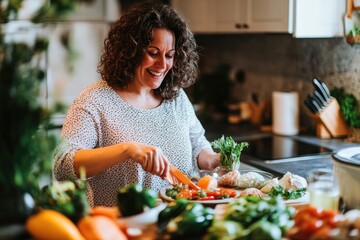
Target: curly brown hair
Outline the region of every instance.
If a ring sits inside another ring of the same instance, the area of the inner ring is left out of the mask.
[[[136,68],[140,63],[144,55],[144,49],[150,44],[153,39],[153,30],[156,28],[165,28],[173,32],[175,36],[175,51],[173,67],[167,74],[159,88],[154,90],[156,95],[161,96],[165,99],[174,99],[178,94],[180,88],[185,88],[192,85],[196,81],[198,74],[198,64],[199,56],[196,42],[192,33],[185,22],[177,12],[171,7],[165,4],[147,1],[139,3],[135,5],[120,17],[111,27],[107,37],[104,42],[104,49],[98,67],[98,71],[102,77],[110,86],[122,89],[125,89],[133,80]]]

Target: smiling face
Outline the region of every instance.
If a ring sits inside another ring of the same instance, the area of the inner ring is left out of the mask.
[[[173,66],[173,61],[175,53],[175,37],[172,31],[162,28],[158,28],[153,30],[153,39],[151,43],[144,49],[145,53],[143,58],[141,62],[135,71],[134,84],[141,88],[152,89],[157,89],[161,84],[166,75]]]

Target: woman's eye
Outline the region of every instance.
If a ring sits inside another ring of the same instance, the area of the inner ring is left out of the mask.
[[[166,58],[171,59],[175,58],[174,57],[174,55],[172,54],[170,55],[166,55]]]
[[[148,54],[151,56],[156,56],[157,54],[157,52],[149,51],[148,50]]]

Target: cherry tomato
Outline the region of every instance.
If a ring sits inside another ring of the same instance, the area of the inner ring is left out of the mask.
[[[308,221],[303,223],[300,227],[300,231],[301,231],[310,236],[311,235],[320,229],[323,225],[323,221],[319,220],[318,220],[314,218],[314,219]]]
[[[177,194],[176,198],[178,198],[176,199],[183,198],[191,200],[193,197],[191,191],[187,189],[185,189],[181,191]]]
[[[306,212],[312,216],[316,218],[319,218],[320,214],[320,210],[318,208],[311,205],[306,205],[308,206],[303,207],[301,210]]]
[[[210,191],[206,192],[207,196],[212,196],[216,199],[218,199],[222,196],[221,195],[220,191],[216,190],[212,191]]]
[[[199,190],[191,189],[189,190],[191,194],[191,199],[195,199],[197,197],[198,191]]]
[[[327,226],[324,226],[322,227],[315,232],[311,237],[311,239],[324,240],[330,239],[330,234],[331,228]]]

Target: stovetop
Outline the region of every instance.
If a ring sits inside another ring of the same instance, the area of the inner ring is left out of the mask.
[[[244,140],[249,143],[249,147],[244,149],[242,153],[250,156],[261,161],[271,162],[272,161],[285,160],[289,158],[295,158],[305,156],[312,156],[315,154],[328,154],[333,151],[321,146],[310,144],[288,136],[271,135],[255,139],[248,140]]]

